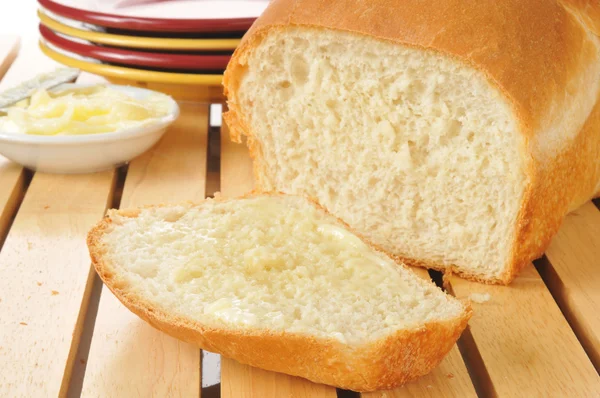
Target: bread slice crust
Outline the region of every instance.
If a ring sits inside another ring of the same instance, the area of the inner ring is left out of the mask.
[[[509,284],[524,266],[541,256],[557,232],[566,214],[592,198],[600,195],[600,101],[599,77],[588,71],[600,69],[600,23],[596,20],[600,13],[600,5],[578,0],[545,1],[496,0],[452,0],[444,2],[443,7],[436,2],[427,5],[417,0],[380,0],[371,2],[307,0],[274,0],[245,36],[233,56],[225,73],[223,82],[230,110],[223,115],[229,127],[232,140],[239,142],[244,135],[254,161],[254,171],[257,188],[262,188],[261,177],[265,172],[260,167],[262,156],[261,147],[239,106],[236,94],[250,54],[269,33],[295,27],[341,31],[440,54],[482,72],[492,86],[505,96],[519,122],[519,132],[524,138],[525,145],[520,150],[527,182],[512,236],[512,248],[504,272],[498,277],[486,278],[455,267],[438,264],[422,259],[401,259],[409,264],[453,272],[468,279],[486,283]],[[571,109],[575,93],[596,89],[588,99],[577,98],[582,105],[574,113],[552,118],[563,109]],[[556,125],[567,127],[582,126],[574,133],[556,137]]]
[[[464,303],[464,310],[459,317],[439,322],[429,322],[414,330],[402,330],[366,345],[350,346],[333,339],[328,339],[301,334],[257,328],[240,330],[216,327],[170,313],[131,290],[126,282],[120,278],[114,266],[105,256],[106,250],[102,243],[102,237],[111,227],[114,215],[135,218],[141,213],[139,209],[110,210],[106,217],[89,232],[87,242],[93,266],[104,283],[128,309],[157,329],[185,342],[252,366],[305,378],[315,382],[357,391],[371,391],[394,388],[428,373],[439,364],[452,347],[465,328],[472,314],[470,303]],[[218,197],[214,200],[227,200]]]

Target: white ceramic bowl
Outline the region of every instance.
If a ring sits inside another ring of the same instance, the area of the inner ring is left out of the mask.
[[[96,172],[110,169],[126,163],[149,149],[159,141],[168,126],[176,120],[179,114],[179,108],[175,100],[171,100],[170,113],[150,124],[139,127],[122,129],[114,132],[82,135],[70,135],[46,136],[0,132],[0,153],[7,158],[28,168],[42,172],[67,174]],[[141,100],[156,92],[141,88],[117,85],[107,85],[111,88],[115,89]],[[65,84],[60,87],[84,87],[90,85],[76,84]]]

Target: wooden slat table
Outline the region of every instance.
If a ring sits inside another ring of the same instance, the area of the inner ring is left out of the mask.
[[[220,190],[224,196],[236,196],[253,189],[251,162],[246,147],[231,142],[226,128],[209,127],[209,104],[181,103],[182,115],[157,146],[119,170],[95,174],[64,176],[29,172],[0,156],[0,370],[0,397],[50,397],[54,396],[115,397],[357,397],[361,394],[338,390],[299,378],[256,369],[222,357],[220,373],[215,364],[215,355],[204,355],[206,368],[202,369],[202,351],[154,330],[123,307],[101,283],[90,266],[85,240],[86,232],[109,208],[202,199]],[[425,377],[396,390],[364,394],[362,398],[425,397],[600,397],[600,388],[600,224],[600,211],[591,201],[567,217],[544,258],[526,268],[510,287],[486,286],[449,276],[446,289],[463,299],[474,293],[490,293],[490,301],[474,305],[475,314],[463,336],[437,369]],[[19,43],[16,38],[4,37],[0,39],[0,90],[57,65],[42,55],[33,42]],[[219,385],[206,386],[210,372],[212,381],[220,379]],[[428,271],[416,270],[423,278],[430,278]],[[90,81],[98,78],[84,74],[80,79]]]

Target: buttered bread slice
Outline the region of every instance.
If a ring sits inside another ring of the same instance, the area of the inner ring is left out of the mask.
[[[365,243],[343,223],[309,200],[301,197],[280,195],[261,195],[227,200],[207,200],[201,203],[127,210],[113,210],[89,233],[88,243],[94,266],[104,282],[125,306],[155,327],[177,338],[253,366],[303,377],[313,381],[359,391],[368,391],[393,387],[427,373],[438,364],[460,335],[470,316],[470,309],[429,282],[418,277],[406,267]]]

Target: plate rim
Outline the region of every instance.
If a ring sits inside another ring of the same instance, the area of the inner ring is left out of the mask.
[[[70,52],[80,55],[106,62],[110,62],[133,66],[146,66],[160,68],[185,69],[203,69],[220,71],[224,70],[232,55],[187,54],[164,53],[149,51],[138,51],[130,49],[124,49],[113,47],[98,46],[91,42],[87,43],[82,43],[71,40],[58,34],[48,27],[40,23],[38,29],[42,38],[53,45]],[[135,58],[135,60],[117,59],[116,54],[128,57]],[[219,65],[211,66],[202,65],[211,62]]]
[[[249,29],[250,27],[257,18],[252,17],[240,18],[202,19],[187,19],[159,18],[126,16],[115,14],[87,10],[58,3],[52,0],[38,0],[38,3],[50,11],[62,16],[83,22],[99,25],[105,27],[120,28],[122,29],[125,24],[129,30],[142,31],[165,32],[243,32]]]
[[[242,39],[187,39],[167,38],[137,37],[84,30],[66,25],[52,18],[40,9],[38,9],[37,13],[41,23],[56,32],[77,38],[83,39],[91,42],[109,45],[119,47],[141,48],[145,49],[192,50],[234,50],[240,43]]]
[[[90,73],[105,76],[136,81],[141,81],[159,83],[197,85],[222,85],[223,74],[198,74],[180,73],[156,71],[150,71],[111,65],[88,62],[67,56],[52,49],[41,40],[39,40],[38,45],[41,51],[49,57],[60,63],[68,66],[77,68]]]

